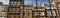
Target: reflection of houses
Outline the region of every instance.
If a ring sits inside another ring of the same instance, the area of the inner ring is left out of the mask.
[[[0,1],[0,18],[7,18],[8,6],[9,5],[3,5],[2,1],[1,3]]]
[[[45,10],[45,8],[43,7],[33,7],[33,12],[31,13],[35,13],[35,16],[37,16],[37,11],[38,13],[40,16],[44,16]],[[41,14],[41,13],[42,13],[43,14]],[[33,14],[33,16],[34,16],[34,15]],[[40,14],[39,14],[39,13],[40,13]]]
[[[60,16],[59,13],[60,15],[60,0],[54,0],[55,3],[54,3],[56,6],[58,10],[57,14],[59,15],[56,16]]]
[[[21,17],[28,18],[36,18],[38,16],[40,18],[50,18],[51,14],[52,15],[50,10],[50,6],[48,4],[44,4],[44,7],[33,7],[33,5],[25,5],[23,4],[23,0],[11,0],[11,4],[10,13],[11,18],[23,18]],[[56,8],[53,4],[51,9],[52,9],[53,16],[58,16],[58,12],[57,7]]]
[[[10,6],[11,4],[10,13],[9,13],[11,17],[12,18],[22,18],[23,16],[22,17],[23,9],[23,0],[10,0],[11,2]],[[24,14],[25,14],[25,13],[24,12]],[[9,15],[8,15],[8,16],[9,16]]]
[[[31,5],[27,6],[29,5],[24,5],[24,11],[25,13],[24,17],[27,18],[30,17],[28,18],[32,18],[32,14],[33,6]],[[27,16],[28,17],[26,17],[26,16]]]

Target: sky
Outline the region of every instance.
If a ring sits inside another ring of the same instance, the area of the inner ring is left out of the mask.
[[[3,4],[9,4],[9,0],[2,0]]]
[[[36,6],[36,0],[26,0],[24,1],[25,5],[26,5],[30,4],[29,5],[33,2],[33,6]],[[38,0],[38,6],[43,6],[41,5],[45,3],[46,4],[50,3],[49,2],[49,0]],[[29,1],[30,1],[30,2],[29,3]]]
[[[36,0],[28,0],[30,1],[26,0],[24,1],[25,5],[27,5],[32,2],[35,7],[36,4]],[[38,0],[38,5],[42,5],[44,2],[45,4],[49,3],[48,0],[43,0],[45,1],[41,0]],[[3,4],[9,4],[9,0],[2,0]],[[29,3],[28,4],[28,2],[29,2]]]
[[[36,6],[36,0],[26,0],[24,1],[25,5],[29,5],[27,4],[31,5],[29,4],[33,3],[33,6]],[[49,4],[49,0],[42,0],[38,0],[38,6],[42,6],[44,4]],[[53,0],[50,0],[51,1]],[[29,1],[30,1],[30,2],[29,3]]]

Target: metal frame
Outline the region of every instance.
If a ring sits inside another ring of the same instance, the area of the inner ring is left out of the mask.
[[[9,0],[8,12],[7,18],[10,18],[10,12],[9,14],[11,5],[11,0]]]
[[[36,6],[37,10],[35,11],[37,11],[37,15],[36,18],[38,18],[38,0],[36,0]]]
[[[51,13],[52,17],[51,15],[50,18],[53,18],[53,15],[52,10],[54,10],[50,8],[52,8],[50,0],[49,1],[49,5]]]
[[[24,0],[22,1],[23,3],[23,7],[22,18],[24,18],[25,13],[24,10]]]

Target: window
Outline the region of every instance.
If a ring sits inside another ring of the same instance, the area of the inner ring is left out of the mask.
[[[13,2],[11,2],[11,5],[13,5]]]
[[[5,12],[0,12],[0,16],[6,16],[8,14]]]
[[[40,12],[40,15],[43,16],[45,15],[44,12]]]
[[[51,9],[56,9],[56,7],[51,7]]]
[[[18,2],[14,1],[14,5],[15,4]]]
[[[20,11],[23,13],[21,14],[25,15],[26,11],[25,13],[25,9],[24,9]]]
[[[1,18],[6,18],[4,17],[0,17]]]
[[[13,5],[17,5],[17,2],[15,0]]]
[[[51,16],[51,11],[48,11],[47,14],[47,16]]]
[[[15,3],[12,5],[17,5]]]
[[[56,16],[55,10],[52,10],[52,13],[49,9],[47,12],[47,14],[48,16]],[[52,14],[53,14],[54,15],[52,15]]]
[[[37,12],[33,12],[36,14],[33,14],[37,16]]]
[[[28,12],[31,13],[31,11],[32,10],[28,9]]]
[[[4,10],[4,7],[0,6],[0,11]]]
[[[53,16],[56,16],[55,10],[52,10]]]
[[[12,1],[11,3],[13,3]]]
[[[17,5],[20,5],[20,3],[19,1]]]
[[[50,7],[45,7],[45,9],[50,9]]]

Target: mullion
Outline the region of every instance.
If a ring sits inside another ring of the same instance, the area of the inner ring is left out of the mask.
[[[32,2],[31,1],[33,7],[33,0],[31,0]],[[33,11],[33,10],[32,9],[32,11]],[[32,14],[33,14],[33,13],[32,12]],[[32,18],[33,18],[33,17],[32,16]]]
[[[37,10],[35,11],[37,11],[37,15],[36,18],[38,18],[38,2],[37,1],[39,0],[36,0],[36,6]]]
[[[49,2],[50,9],[52,16],[50,16],[50,18],[54,18],[53,17],[52,9],[50,8],[52,8],[50,0],[48,0]]]
[[[31,1],[28,0],[28,18],[29,18],[29,2]]]
[[[24,18],[25,12],[24,11],[24,0],[20,1],[23,2],[22,5],[23,3],[23,7],[22,18]]]
[[[8,17],[6,18],[10,18],[10,12],[9,14],[11,5],[11,0],[9,0],[10,2],[9,1],[8,12]]]

